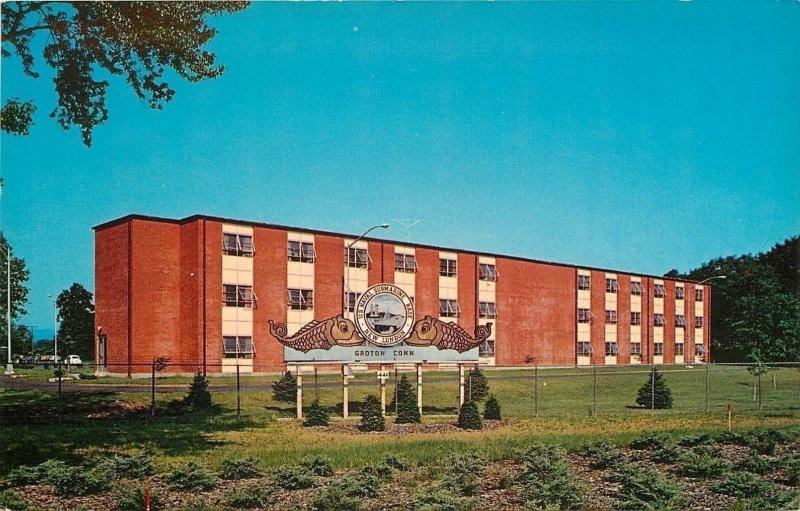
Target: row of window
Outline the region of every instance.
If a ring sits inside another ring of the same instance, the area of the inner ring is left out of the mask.
[[[577,356],[590,356],[593,352],[591,342],[581,341],[577,343]],[[618,355],[618,342],[605,342],[605,356],[614,356]],[[641,356],[641,342],[630,342],[630,354]],[[654,355],[659,356],[663,356],[663,343],[654,343]],[[684,343],[675,343],[675,355],[684,355]],[[695,356],[701,356],[705,354],[704,345],[698,344],[695,347]]]
[[[590,309],[578,308],[578,323],[591,323],[592,314]],[[611,310],[605,310],[605,322],[609,324],[614,324],[618,322],[617,311]],[[630,321],[630,325],[641,325],[641,312],[631,312]],[[665,326],[665,318],[663,314],[656,313],[654,316],[654,326]],[[675,327],[686,327],[684,315],[675,315]],[[702,328],[703,324],[703,316],[695,316],[695,328]]]
[[[606,293],[618,293],[619,287],[617,279],[611,278],[606,278],[605,289]],[[590,290],[590,275],[578,275],[578,290]],[[643,288],[641,282],[633,281],[631,284],[631,295],[642,296]],[[661,284],[654,284],[654,296],[657,298],[664,298],[666,295],[665,285]],[[684,287],[675,287],[676,299],[684,299]],[[703,302],[703,289],[695,289],[695,300],[699,302]]]

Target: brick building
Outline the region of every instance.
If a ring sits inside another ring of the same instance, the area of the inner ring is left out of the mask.
[[[358,236],[198,215],[179,220],[131,215],[95,226],[96,363],[113,373],[145,372],[154,357],[167,357],[172,363],[206,365],[208,372],[229,371],[237,361],[256,373],[283,369],[283,347],[268,334],[268,320],[286,322],[290,334],[313,319],[325,319],[343,313],[350,316],[358,293],[377,283],[395,283],[413,297],[417,316],[430,315],[472,330],[478,324],[493,322],[493,333],[480,348],[480,361],[498,366],[681,363],[699,363],[710,359],[710,287],[695,282],[493,254],[366,238],[345,249]]]

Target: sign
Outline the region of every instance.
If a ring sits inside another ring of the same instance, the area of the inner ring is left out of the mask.
[[[390,374],[390,372],[385,370],[380,370],[382,371],[377,371],[377,378],[380,380],[384,380],[389,378]]]
[[[360,296],[355,309],[356,327],[362,338],[379,347],[387,347],[395,345],[409,337],[414,323],[414,307],[413,302],[406,292],[397,286],[389,284],[379,284],[369,288]]]

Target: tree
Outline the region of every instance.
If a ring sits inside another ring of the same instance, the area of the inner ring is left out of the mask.
[[[469,396],[471,400],[482,400],[488,396],[489,390],[489,385],[486,377],[479,367],[476,366],[469,372],[468,389]]]
[[[307,414],[307,418],[305,422],[303,422],[303,426],[309,427],[318,426],[327,426],[329,423],[329,416],[328,411],[319,404],[319,400],[315,399],[312,403]]]
[[[487,420],[501,420],[501,412],[499,403],[497,399],[492,395],[487,400],[485,404],[484,413],[483,418]]]
[[[58,333],[60,354],[65,355],[77,354],[84,360],[92,360],[94,351],[94,315],[95,309],[93,301],[93,294],[77,283],[73,283],[70,287],[59,294],[56,301],[58,312],[58,318],[60,322]]]
[[[278,381],[273,383],[273,398],[275,401],[282,402],[295,403],[297,398],[297,381],[294,375],[290,371],[286,371],[285,373]]]
[[[672,399],[671,392],[666,383],[661,373],[654,366],[651,374],[647,379],[638,392],[636,403],[640,406],[648,408],[665,409],[672,407]]]
[[[110,82],[102,78],[108,75],[124,77],[139,99],[147,101],[152,109],[161,109],[176,94],[165,79],[165,73],[170,71],[191,82],[218,77],[225,69],[215,63],[216,55],[203,49],[218,32],[207,23],[207,17],[240,11],[247,6],[247,2],[109,2],[48,2],[18,1],[2,3],[2,57],[17,55],[20,59],[23,73],[30,78],[38,78],[32,43],[38,34],[43,61],[53,69],[57,104],[50,114],[65,129],[75,126],[81,130],[84,145],[91,146],[93,128],[107,120],[106,92]],[[28,134],[36,107],[33,102],[11,97],[3,106],[0,121],[3,130],[18,135]]]
[[[385,431],[385,419],[382,412],[380,400],[375,396],[371,394],[366,396],[366,397],[361,408],[361,421],[359,427],[360,430],[365,432],[376,431]]]
[[[198,371],[195,375],[193,381],[190,386],[189,393],[184,398],[184,404],[194,410],[206,410],[212,408],[212,398],[208,388],[209,382],[207,376]]]
[[[468,429],[477,430],[482,429],[482,420],[477,405],[474,401],[467,401],[460,407],[458,418],[458,426],[463,429]]]
[[[406,375],[403,375],[397,385],[396,393],[397,395],[397,414],[396,423],[421,423],[421,415],[417,405],[417,398],[415,390],[412,387]]]
[[[33,332],[31,327],[23,325],[12,324],[12,354],[16,355],[29,354],[33,354]]]

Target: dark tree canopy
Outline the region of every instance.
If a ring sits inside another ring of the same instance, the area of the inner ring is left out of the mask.
[[[217,77],[223,72],[223,67],[215,62],[216,55],[202,49],[218,32],[206,23],[209,16],[236,12],[245,8],[248,2],[76,2],[37,2],[2,2],[2,54],[5,58],[15,53],[20,59],[23,73],[32,78],[38,78],[32,40],[38,34],[46,34],[42,55],[44,62],[55,71],[54,86],[57,96],[57,104],[50,114],[65,129],[75,126],[79,127],[85,144],[90,147],[94,128],[108,119],[106,96],[109,76],[123,76],[139,98],[148,102],[153,109],[161,109],[176,93],[163,76],[169,69],[190,82]],[[32,123],[35,104],[14,97],[3,105],[1,119],[2,130],[26,136]]]
[[[79,355],[82,360],[92,360],[94,350],[94,314],[95,310],[92,293],[87,290],[81,285],[74,282],[71,287],[61,292],[56,301],[60,323],[58,331],[59,351],[63,356],[75,354]]]

